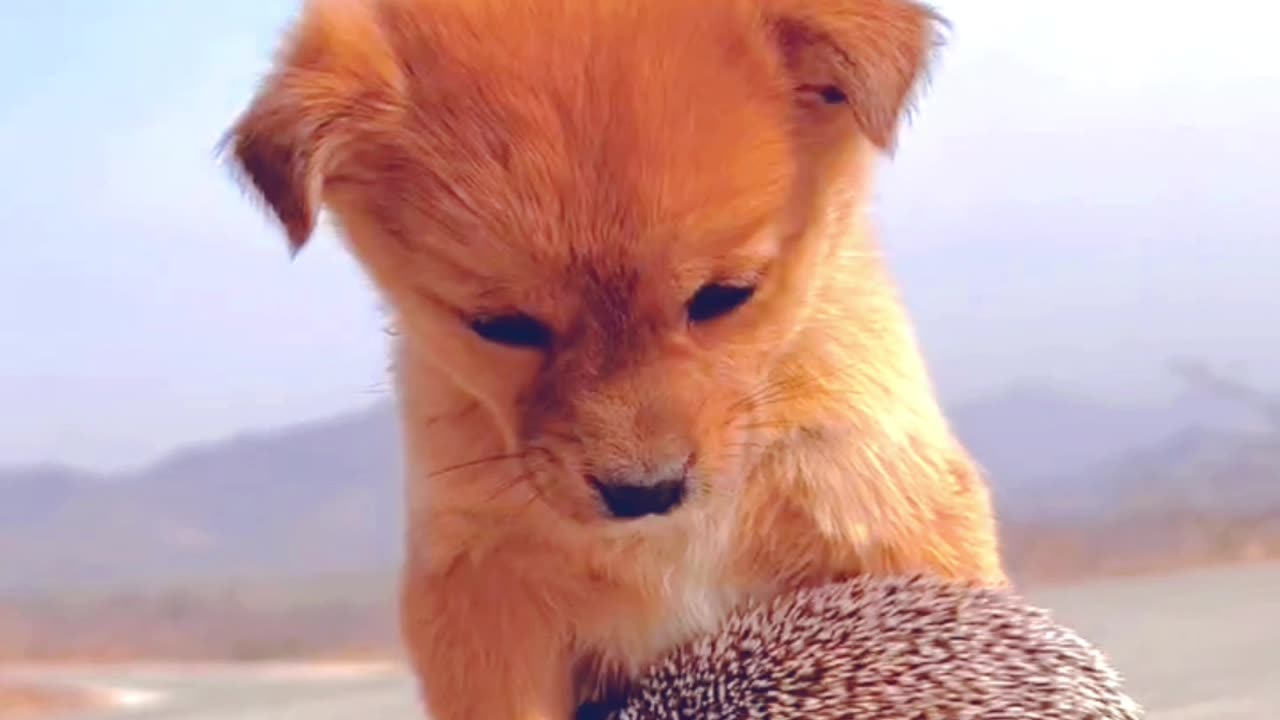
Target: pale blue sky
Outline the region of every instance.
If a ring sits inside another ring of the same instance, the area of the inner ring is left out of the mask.
[[[1080,0],[1070,3],[1030,3],[1023,0],[952,0],[935,3],[955,21],[955,34],[924,103],[880,189],[884,231],[941,387],[949,398],[971,397],[1026,376],[1048,376],[1102,394],[1149,399],[1168,389],[1160,367],[1169,354],[1196,353],[1280,387],[1280,237],[1276,221],[1280,143],[1280,55],[1271,36],[1280,12],[1264,0],[1222,0],[1217,3]],[[326,233],[291,264],[280,239],[213,160],[213,147],[265,70],[278,31],[297,6],[295,1],[229,0],[213,3],[130,0],[12,0],[0,10],[0,464],[55,460],[100,467],[136,465],[178,444],[356,407],[385,392],[385,348],[375,301],[333,237]]]

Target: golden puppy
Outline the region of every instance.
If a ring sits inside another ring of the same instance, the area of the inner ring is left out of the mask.
[[[436,720],[560,719],[693,633],[711,629],[735,603],[793,586],[857,574],[929,570],[945,576],[1003,581],[986,489],[938,409],[910,328],[869,232],[863,213],[878,152],[886,148],[935,41],[934,16],[906,0],[314,0],[308,3],[270,78],[228,138],[241,172],[282,223],[295,250],[307,241],[321,206],[330,208],[351,248],[395,310],[399,392],[410,466],[403,624],[428,709]]]

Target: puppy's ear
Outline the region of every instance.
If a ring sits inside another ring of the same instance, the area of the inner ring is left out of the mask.
[[[222,148],[246,183],[252,187],[285,229],[292,252],[299,251],[313,232],[326,184],[340,168],[344,147],[395,105],[401,72],[367,3],[342,0],[310,0],[275,62],[275,66],[244,113],[223,139]]]
[[[797,92],[805,96],[805,102],[848,106],[862,132],[882,150],[892,150],[899,124],[917,83],[924,77],[933,51],[940,41],[945,21],[931,10],[910,0],[762,0],[769,23],[783,52],[785,62]]]

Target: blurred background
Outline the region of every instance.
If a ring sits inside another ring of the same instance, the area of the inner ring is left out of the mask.
[[[401,524],[397,442],[387,380],[388,348],[378,301],[328,229],[291,264],[281,238],[214,158],[214,146],[251,94],[297,1],[7,0],[0,4],[0,628],[0,718],[141,716],[161,718],[413,716],[412,693],[398,669],[391,600]],[[1280,10],[1269,2],[939,0],[955,28],[896,156],[886,164],[874,209],[949,414],[994,484],[1010,566],[1025,588],[1108,650],[1157,718],[1280,718],[1280,341],[1280,92],[1280,60],[1272,38]]]

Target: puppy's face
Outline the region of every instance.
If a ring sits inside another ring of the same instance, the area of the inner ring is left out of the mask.
[[[775,370],[807,313],[812,279],[824,258],[827,218],[858,202],[854,186],[838,182],[870,144],[886,147],[932,40],[930,15],[898,0],[596,0],[529,2],[486,0],[314,0],[307,9],[274,74],[231,135],[236,160],[299,247],[308,239],[320,205],[332,207],[355,252],[397,310],[404,338],[431,362],[406,371],[434,373],[473,400],[509,450],[521,456],[540,497],[571,519],[594,525],[675,512],[739,481],[764,436],[778,431]]]

